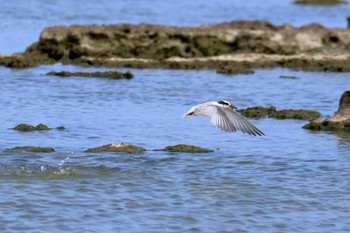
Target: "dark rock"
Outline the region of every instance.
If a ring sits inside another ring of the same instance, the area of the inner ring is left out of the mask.
[[[304,129],[315,130],[345,130],[350,131],[350,90],[343,93],[340,100],[339,105],[338,111],[331,117],[328,118],[323,121],[319,119],[311,121],[311,122],[303,126]]]
[[[285,79],[292,79],[296,80],[297,79],[301,79],[299,77],[293,76],[284,75],[280,75],[279,79],[280,78]]]
[[[347,1],[341,0],[295,0],[294,3],[297,4],[314,5],[334,5],[343,4],[347,4]]]
[[[209,149],[203,148],[202,148],[190,145],[182,144],[177,144],[179,145],[172,146],[168,146],[162,149],[158,149],[155,151],[161,151],[174,152],[191,153],[209,153],[214,151]]]
[[[39,57],[33,56],[27,56],[24,54],[15,54],[17,55],[7,56],[0,56],[0,65],[2,65],[9,68],[15,68],[19,69],[20,68],[27,68],[36,66],[40,64],[51,64],[54,62],[50,59],[46,58],[42,56],[37,56]]]
[[[60,130],[61,131],[65,130],[65,127],[63,126],[60,126],[56,127],[56,130]]]
[[[241,74],[253,74],[255,73],[254,70],[240,66],[233,66],[225,65],[227,66],[222,66],[217,69],[217,73],[226,74],[224,75]]]
[[[128,71],[124,73],[122,72],[113,71],[99,72],[72,72],[64,71],[58,72],[52,71],[45,74],[47,75],[51,75],[63,77],[79,76],[82,77],[104,77],[112,79],[129,79],[133,78],[133,74]]]
[[[26,124],[20,124],[18,125],[14,128],[12,129],[23,132],[42,131],[49,130],[51,129],[47,127],[47,126],[43,124],[39,124],[36,126],[34,126]]]
[[[134,153],[141,152],[145,151],[145,149],[141,147],[135,146],[130,144],[126,144],[122,143],[123,144],[111,144],[100,146],[101,147],[91,148],[87,149],[86,152],[117,152]]]
[[[30,152],[43,153],[50,153],[56,151],[53,148],[49,147],[43,147],[27,146],[17,146],[11,149],[14,150],[22,150]]]

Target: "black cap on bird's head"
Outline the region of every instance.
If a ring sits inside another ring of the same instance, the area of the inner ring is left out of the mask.
[[[237,107],[236,107],[228,101],[224,100],[220,100],[222,101],[218,101],[217,103],[222,105],[227,106],[233,109],[237,109]]]

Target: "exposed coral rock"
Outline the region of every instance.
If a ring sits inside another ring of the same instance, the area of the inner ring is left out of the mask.
[[[197,147],[192,145],[180,144],[177,145],[173,146],[168,146],[162,149],[157,149],[157,151],[163,151],[174,152],[191,153],[209,153],[214,151],[209,149]]]
[[[350,31],[345,29],[329,29],[317,24],[313,24],[298,28],[288,25],[276,26],[264,21],[235,21],[224,23],[191,27],[179,27],[145,24],[135,25],[127,24],[92,26],[63,26],[47,27],[42,31],[39,41],[29,46],[23,54],[17,54],[13,56],[0,56],[0,64],[10,67],[23,68],[45,63],[58,62],[90,66],[121,67],[132,67],[139,68],[160,67],[176,69],[215,69],[222,73],[251,73],[254,68],[261,68],[278,66],[304,70],[331,71],[339,72],[350,71]]]
[[[121,152],[132,153],[141,152],[145,151],[145,149],[141,147],[135,146],[134,145],[121,143],[122,144],[112,144],[104,145],[99,147],[87,149],[86,152]]]
[[[350,132],[350,90],[343,93],[340,100],[339,105],[338,111],[331,117],[326,119],[323,121],[319,119],[312,121],[309,123],[303,126],[303,128],[313,130],[349,130]]]

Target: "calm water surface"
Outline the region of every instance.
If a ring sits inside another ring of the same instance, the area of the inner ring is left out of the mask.
[[[101,78],[62,78],[42,75],[51,70],[82,71],[80,67],[55,65],[23,70],[0,69],[1,105],[0,186],[2,196],[0,200],[0,230],[4,232],[44,232],[53,231],[83,232],[312,232],[348,232],[350,228],[349,218],[350,214],[350,159],[349,155],[350,139],[349,134],[316,133],[301,129],[307,121],[264,119],[250,120],[266,133],[266,137],[253,137],[239,133],[225,134],[213,127],[208,120],[198,118],[184,120],[180,117],[190,106],[204,101],[224,99],[231,100],[240,108],[258,105],[266,106],[275,105],[278,109],[297,108],[320,110],[323,118],[337,110],[340,94],[349,88],[350,74],[297,72],[283,69],[259,70],[253,75],[223,76],[212,71],[132,70],[136,77],[131,80],[112,80]],[[214,149],[212,154],[185,154],[148,151],[140,154],[85,153],[86,148],[121,142],[130,142],[150,150],[180,143],[187,143]],[[66,126],[66,131],[53,130],[45,132],[21,133],[9,129],[22,122],[31,124],[46,123],[49,127]],[[54,147],[56,151],[50,154],[21,152],[8,149],[18,145],[49,146]],[[279,75],[294,75],[301,79],[280,79]],[[91,71],[105,69],[87,69]]]

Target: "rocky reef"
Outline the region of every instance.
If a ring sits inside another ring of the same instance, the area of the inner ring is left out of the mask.
[[[328,118],[324,120],[317,119],[312,121],[309,123],[303,126],[303,128],[311,130],[343,130],[350,131],[350,90],[344,92],[341,97],[339,102],[339,106],[338,110],[333,116]]]
[[[273,106],[269,107],[265,107],[257,106],[256,107],[252,107],[238,110],[243,116],[251,118],[259,118],[266,117],[280,119],[297,119],[304,120],[315,119],[319,117],[320,113],[316,111],[299,109],[275,110],[277,109]]]
[[[93,148],[90,148],[85,151],[88,152],[107,152],[132,153],[142,152],[146,150],[145,149],[141,147],[135,146],[134,145],[121,143],[122,144],[109,144]]]
[[[178,145],[170,146],[168,146],[162,149],[158,149],[155,151],[161,151],[174,152],[191,153],[209,153],[214,151],[209,149],[193,146],[194,145],[179,144]]]
[[[14,130],[22,132],[27,132],[38,131],[42,131],[49,130],[48,126],[47,126],[43,124],[38,124],[37,126],[33,126],[28,124],[23,123],[21,124],[20,124],[13,128]]]
[[[129,79],[133,78],[133,74],[127,71],[128,72],[122,73],[124,72],[113,71],[99,72],[101,71],[93,72],[75,72],[61,71],[59,72],[53,71],[46,73],[46,75],[52,75],[62,77],[69,77],[73,76],[88,77],[103,77],[111,79]]]
[[[42,153],[50,153],[56,151],[53,148],[49,147],[44,147],[28,146],[17,146],[11,149],[12,150],[21,150],[29,152]]]
[[[22,132],[42,131],[51,130],[47,125],[41,124],[41,123],[36,126],[30,125],[25,123],[21,123],[13,128],[13,130],[14,130]],[[65,127],[63,126],[59,126],[55,128],[58,130],[65,130]]]
[[[288,25],[277,26],[265,21],[234,21],[223,23],[190,27],[180,27],[144,24],[135,25],[127,24],[92,26],[60,26],[48,27],[43,30],[38,41],[31,45],[22,53],[11,56],[0,56],[0,65],[15,68],[23,68],[37,65],[57,62],[87,66],[122,67],[130,67],[143,68],[158,67],[174,69],[214,69],[221,73],[231,74],[253,72],[254,68],[276,67],[277,66],[303,70],[332,71],[340,72],[345,71],[350,71],[350,31],[346,29],[329,29],[317,24],[312,24],[301,27],[295,27]]]

